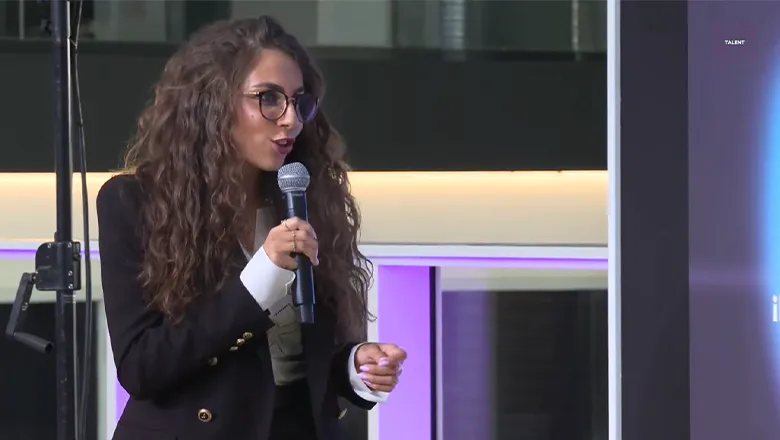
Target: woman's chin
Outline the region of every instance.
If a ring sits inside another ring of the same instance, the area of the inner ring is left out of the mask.
[[[285,156],[276,156],[278,157],[271,158],[253,163],[254,166],[261,171],[266,172],[271,172],[276,173],[285,163]]]

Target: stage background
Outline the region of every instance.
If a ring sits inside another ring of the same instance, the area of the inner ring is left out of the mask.
[[[773,322],[773,295],[780,293],[780,209],[780,77],[780,3],[767,1],[700,2],[689,2],[689,128],[690,362],[691,440],[776,439],[780,430],[779,404],[780,384],[778,357],[778,323]],[[724,40],[745,40],[742,45],[727,45]]]
[[[183,1],[86,1],[80,64],[90,172],[114,169],[152,84],[177,43],[200,25],[219,18],[275,14],[310,47],[330,83],[325,108],[347,138],[352,165],[359,171],[416,171],[400,181],[353,181],[364,213],[364,241],[394,243],[604,244],[606,240],[606,173],[564,185],[570,192],[536,181],[469,180],[450,175],[429,180],[418,171],[605,170],[606,162],[605,2],[344,0],[336,1]],[[522,434],[543,440],[587,440],[605,437],[605,345],[598,344],[603,326],[605,275],[539,274],[460,270],[443,274],[448,292],[443,307],[454,323],[468,311],[474,319],[444,342],[449,348],[445,381],[476,384],[446,398],[444,416],[454,426],[447,438],[513,439]],[[52,170],[50,43],[41,40],[40,22],[49,12],[35,0],[0,0],[0,82],[8,85],[0,102],[1,172],[17,173]],[[0,438],[51,439],[54,431],[53,364],[1,341],[0,354],[8,371],[1,398]],[[44,241],[54,229],[51,182],[0,191],[1,206],[14,206],[13,214],[0,217],[0,235]],[[32,268],[22,262],[0,262],[2,294],[12,294],[20,272]],[[29,324],[46,335],[48,310],[42,308]],[[477,345],[489,351],[472,365],[472,350]],[[40,397],[34,402],[5,398],[22,393]],[[42,363],[40,374],[28,375],[30,362]],[[351,411],[349,417],[364,423],[363,413]],[[440,219],[420,228],[418,218]],[[504,213],[484,228],[493,211]],[[489,408],[494,416],[477,419]]]

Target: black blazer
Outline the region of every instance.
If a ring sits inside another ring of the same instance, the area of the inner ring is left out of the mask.
[[[114,434],[114,440],[265,440],[268,436],[273,412],[275,387],[266,332],[273,324],[236,276],[217,292],[206,292],[190,305],[184,321],[175,325],[145,305],[137,279],[143,254],[139,231],[141,205],[143,198],[142,187],[134,176],[124,175],[112,178],[103,185],[97,197],[97,207],[103,291],[108,328],[119,382],[131,396]],[[336,397],[344,397],[359,407],[370,409],[375,405],[358,397],[350,386],[347,367],[348,356],[354,344],[335,344],[335,317],[327,308],[318,307],[316,324],[303,326],[302,333],[310,397],[319,440],[338,440],[342,439],[338,419],[343,416]],[[237,242],[235,256],[237,264],[247,262]]]

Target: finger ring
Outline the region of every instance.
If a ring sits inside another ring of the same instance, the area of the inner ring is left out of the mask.
[[[292,245],[292,251],[293,253],[297,253],[296,236],[296,235],[295,231],[292,231],[293,238]]]
[[[286,219],[281,222],[281,223],[288,231],[292,231],[291,230],[287,224],[286,223],[287,219]]]

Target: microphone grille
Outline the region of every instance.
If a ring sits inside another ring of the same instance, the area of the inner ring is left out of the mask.
[[[302,192],[306,190],[310,182],[310,174],[304,165],[299,162],[286,164],[279,169],[277,177],[279,187],[283,193],[292,192]]]

